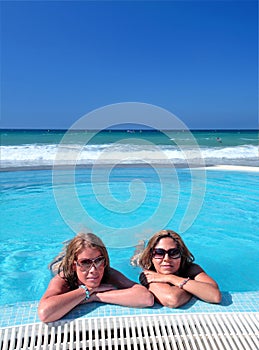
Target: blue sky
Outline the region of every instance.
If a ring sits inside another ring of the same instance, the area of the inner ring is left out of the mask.
[[[258,20],[257,1],[229,1],[78,1],[6,1],[1,2],[2,29],[1,36],[2,41],[1,128],[68,128],[79,118],[91,111],[109,104],[125,102],[142,102],[159,106],[173,113],[191,129],[220,128],[257,128],[258,124]]]

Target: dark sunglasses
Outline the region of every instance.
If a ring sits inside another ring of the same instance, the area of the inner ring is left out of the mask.
[[[83,259],[76,261],[76,265],[80,267],[81,269],[81,270],[85,271],[90,270],[93,265],[96,267],[94,268],[98,268],[105,264],[105,262],[106,260],[104,256],[100,256],[94,259]]]
[[[166,250],[162,248],[154,248],[152,252],[152,257],[158,259],[163,259],[167,253],[168,255],[168,257],[173,259],[177,259],[181,257],[181,252],[179,248],[174,248],[167,250]]]

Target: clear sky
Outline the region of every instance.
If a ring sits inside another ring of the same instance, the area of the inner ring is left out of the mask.
[[[1,128],[69,128],[78,118],[95,109],[111,104],[122,102],[142,102],[155,105],[166,109],[173,113],[191,129],[220,128],[258,128],[258,1],[209,1],[27,1],[1,1],[2,32],[1,91]]]

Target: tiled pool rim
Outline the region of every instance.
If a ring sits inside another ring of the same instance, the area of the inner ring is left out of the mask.
[[[148,308],[134,308],[126,307],[110,304],[95,303],[80,305],[75,308],[61,319],[68,322],[75,319],[84,318],[109,317],[116,316],[161,315],[166,314],[199,313],[250,312],[259,312],[259,291],[254,292],[242,292],[237,293],[225,292],[222,293],[222,302],[219,304],[212,304],[206,303],[193,297],[186,305],[176,309],[172,309],[156,304],[152,307]],[[0,306],[1,317],[0,322],[0,328],[9,327],[28,324],[39,323],[40,321],[37,314],[38,301],[34,301],[30,302],[26,302]]]

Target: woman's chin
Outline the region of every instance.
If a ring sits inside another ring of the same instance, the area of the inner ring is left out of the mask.
[[[96,288],[100,286],[101,281],[98,277],[98,279],[90,278],[92,279],[87,279],[85,282],[86,286],[90,289]]]

